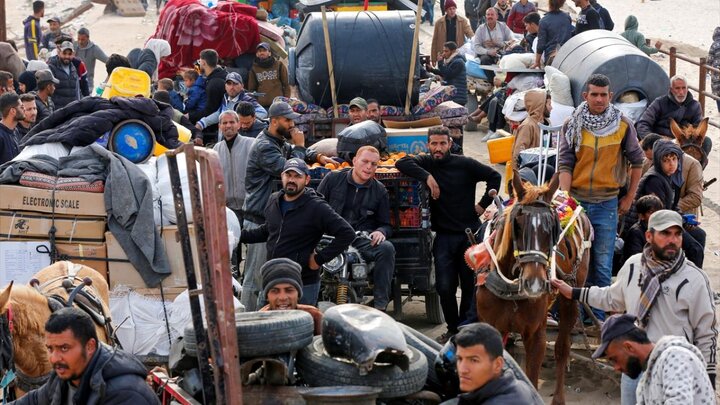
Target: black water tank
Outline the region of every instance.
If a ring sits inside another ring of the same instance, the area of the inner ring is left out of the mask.
[[[610,80],[610,91],[614,93],[612,102],[616,102],[621,95],[628,91],[635,91],[639,93],[640,99],[647,99],[649,104],[657,97],[667,94],[670,85],[667,73],[654,61],[641,51],[618,34],[609,31],[597,29],[586,31],[570,39],[559,50],[553,62],[552,66],[565,73],[570,80],[573,99],[576,106],[583,102],[582,95],[584,84],[591,75],[597,73],[606,75]]]
[[[327,17],[338,103],[347,103],[354,97],[374,98],[384,105],[404,106],[405,102],[415,19],[414,13],[409,11],[383,11],[379,12],[328,12]],[[321,13],[310,13],[305,19],[299,33],[296,47],[289,51],[289,67],[291,83],[298,86],[300,98],[304,101],[330,107],[332,103]],[[419,58],[416,58],[416,79],[420,70]],[[413,105],[418,100],[415,94]],[[416,80],[413,88],[417,88]]]

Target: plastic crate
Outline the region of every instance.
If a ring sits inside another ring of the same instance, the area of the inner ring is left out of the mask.
[[[420,228],[422,223],[421,208],[419,207],[398,207],[397,210],[397,215],[393,215],[391,211],[390,221],[392,228]]]
[[[331,170],[327,168],[323,167],[317,167],[309,170],[309,174],[311,179],[323,179],[327,174],[331,172]]]
[[[434,277],[432,273],[432,232],[428,229],[421,229],[415,230],[401,229],[394,232],[390,240],[395,248],[396,278],[400,283],[411,285],[415,291],[429,291],[435,286]]]
[[[511,136],[495,139],[487,141],[487,146],[489,154],[490,163],[495,164],[509,162],[512,158],[512,149],[515,138],[515,135]]]

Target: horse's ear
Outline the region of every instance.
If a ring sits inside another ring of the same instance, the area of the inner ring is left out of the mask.
[[[519,173],[517,169],[513,169],[513,176],[512,181],[513,189],[518,200],[522,200],[525,194],[525,189],[521,178]],[[510,162],[507,163],[510,164]]]
[[[548,187],[547,191],[543,193],[543,198],[546,202],[550,203],[552,201],[553,197],[559,186],[559,174],[555,173],[552,177],[548,185]]]
[[[0,293],[0,313],[4,313],[8,304],[10,301],[10,295],[13,284],[12,280],[9,285],[1,292]]]
[[[700,122],[696,128],[695,132],[698,137],[700,139],[699,143],[701,147],[702,146],[702,142],[704,139],[706,135],[708,127],[709,121],[709,117],[706,117]]]
[[[682,142],[685,138],[684,134],[682,130],[674,119],[670,118],[670,128],[672,135],[679,141],[677,142]]]

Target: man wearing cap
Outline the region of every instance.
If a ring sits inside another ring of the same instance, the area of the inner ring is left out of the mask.
[[[237,104],[242,101],[253,104],[257,117],[262,118],[267,117],[267,111],[258,103],[256,99],[248,94],[244,90],[242,76],[236,72],[229,72],[225,79],[225,94],[218,110],[210,115],[200,119],[196,124],[197,129],[203,130],[218,123],[220,113],[227,110],[234,110]],[[210,140],[205,139],[205,143],[211,142],[213,143],[220,140],[222,134],[218,134],[218,138]]]
[[[37,0],[32,3],[33,9],[33,14],[29,16],[23,21],[24,29],[24,41],[27,60],[37,60],[41,46],[43,37],[41,28],[40,19],[44,17],[45,6],[43,1]]]
[[[610,316],[602,326],[601,345],[592,355],[594,359],[606,357],[616,370],[631,378],[639,381],[635,394],[639,404],[716,404],[714,388],[705,371],[706,364],[704,356],[698,348],[687,341],[686,337],[668,335],[660,337],[653,343],[644,330],[636,325],[637,318],[630,314]],[[627,403],[623,395],[623,404]]]
[[[314,335],[321,335],[322,327],[322,313],[314,306],[301,304],[297,303],[302,296],[303,284],[301,276],[302,267],[297,263],[292,260],[285,258],[277,258],[270,260],[263,265],[260,270],[262,279],[262,297],[268,304],[261,308],[260,311],[286,310],[301,310],[307,312],[313,317],[314,325]]]
[[[355,97],[350,101],[349,106],[349,116],[351,120],[351,125],[359,123],[368,120],[367,114],[368,104],[365,99],[359,97]]]
[[[38,114],[37,117],[37,123],[48,117],[55,109],[55,105],[52,97],[54,94],[59,81],[52,74],[51,70],[43,69],[35,72],[35,76],[37,83],[38,90],[35,95]]]
[[[645,329],[651,341],[656,342],[664,335],[683,336],[700,350],[707,364],[707,372],[714,386],[716,371],[716,358],[717,332],[713,294],[706,274],[686,258],[682,248],[682,217],[676,211],[660,210],[651,215],[645,235],[647,243],[642,252],[629,258],[620,270],[614,283],[606,287],[573,288],[559,279],[551,280],[552,285],[566,298],[578,300],[605,311],[626,312],[637,316],[641,327]],[[621,386],[623,397],[628,396],[627,403],[634,403],[632,396],[637,381],[624,376]]]
[[[437,61],[438,57],[441,53],[445,42],[452,41],[461,46],[466,42],[466,38],[472,38],[474,33],[470,23],[467,18],[457,14],[457,6],[455,0],[445,0],[445,14],[435,22],[430,55],[433,66]]]
[[[290,97],[290,87],[288,79],[288,72],[286,66],[275,59],[271,52],[270,46],[267,42],[262,42],[256,46],[256,56],[251,69],[248,75],[248,90],[254,92],[263,93],[264,95],[258,97],[258,102],[265,108],[269,108],[275,98],[279,96]]]
[[[295,128],[294,121],[300,115],[293,112],[291,107],[286,102],[276,102],[270,106],[268,112],[270,119],[269,126],[258,135],[251,149],[247,164],[245,181],[246,195],[242,211],[243,219],[243,230],[257,228],[265,222],[265,208],[273,188],[273,181],[279,179],[287,160],[291,158],[305,159],[310,162],[314,162],[319,157],[315,152],[306,152],[304,134]],[[267,250],[264,243],[256,243],[248,245],[245,264],[245,273],[241,301],[247,310],[254,310],[256,307],[255,296],[259,288],[259,268],[266,260]]]
[[[87,76],[88,85],[90,89],[94,89],[94,80],[95,64],[98,60],[103,63],[107,63],[108,57],[102,49],[89,38],[90,33],[87,28],[84,27],[79,29],[77,35],[77,42],[75,45],[75,50],[77,58],[84,62],[88,71]]]
[[[352,227],[340,216],[312,189],[306,188],[310,180],[308,168],[303,159],[291,158],[284,163],[281,176],[283,189],[271,195],[264,209],[265,223],[253,229],[244,229],[241,236],[241,242],[254,243],[266,241],[267,259],[282,258],[289,258],[299,263],[302,267],[301,276],[303,285],[299,303],[310,305],[317,304],[320,287],[320,269],[322,264],[342,253],[355,240],[355,233]],[[257,292],[248,288],[248,277],[255,276],[246,272],[243,287],[241,301],[247,301],[246,294],[252,294],[252,300],[258,301]],[[319,252],[315,249],[323,235],[329,235],[335,238],[330,244]]]
[[[47,20],[49,27],[49,31],[42,36],[41,42],[42,48],[48,49],[48,52],[52,52],[55,48],[55,42],[57,38],[64,34],[61,30],[61,19],[57,16],[53,16]]]
[[[74,101],[80,100],[82,96],[80,85],[80,74],[73,61],[74,57],[74,44],[70,41],[64,41],[59,46],[59,54],[50,58],[47,63],[53,75],[60,82],[56,85],[56,89],[53,98],[56,108],[62,108]]]

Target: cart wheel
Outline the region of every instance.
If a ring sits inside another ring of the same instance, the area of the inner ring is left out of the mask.
[[[445,322],[440,303],[440,299],[438,293],[433,291],[429,293],[425,294],[425,302],[426,314],[427,318],[431,323],[436,324],[441,324]]]
[[[468,92],[468,99],[465,106],[469,114],[477,110],[478,106],[478,100],[475,92]],[[467,120],[469,121],[465,124],[465,131],[477,131],[477,123],[471,120]]]

